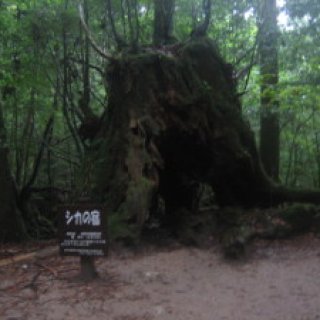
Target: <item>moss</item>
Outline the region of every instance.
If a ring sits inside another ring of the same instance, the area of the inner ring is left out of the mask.
[[[286,207],[279,212],[279,217],[283,219],[292,229],[292,233],[299,233],[307,231],[314,227],[318,228],[319,226],[320,219],[319,215],[320,211],[319,207],[309,204],[297,204],[291,205]]]
[[[109,213],[108,222],[108,236],[111,241],[118,240],[123,241],[129,244],[136,244],[139,240],[140,231],[136,225],[130,224],[128,222],[128,210],[123,211],[121,207],[118,211]]]
[[[152,183],[147,179],[142,177],[137,181],[131,181],[128,186],[127,190],[126,199],[121,205],[117,211],[110,213],[109,220],[109,235],[112,240],[123,240],[129,243],[136,243],[139,239],[141,230],[149,212],[150,197],[152,197],[153,187]]]

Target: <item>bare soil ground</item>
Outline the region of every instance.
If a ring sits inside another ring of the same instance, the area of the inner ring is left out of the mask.
[[[90,283],[78,283],[75,278],[79,272],[79,259],[70,257],[62,258],[53,253],[48,257],[30,259],[0,267],[0,320],[65,320],[72,319],[83,320],[149,320],[153,319],[174,320],[287,320],[311,320],[320,319],[320,239],[308,235],[289,240],[273,241],[255,241],[246,260],[239,262],[229,262],[224,260],[217,246],[213,245],[205,249],[186,247],[175,244],[164,247],[145,246],[139,250],[113,249],[108,258],[98,259],[96,263],[100,278]],[[19,247],[1,247],[0,263],[11,252],[21,254]]]

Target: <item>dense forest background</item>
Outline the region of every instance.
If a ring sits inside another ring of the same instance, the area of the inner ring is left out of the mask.
[[[19,195],[18,204],[20,214],[37,211],[37,216],[23,217],[29,220],[26,233],[36,236],[38,232],[52,234],[54,215],[51,208],[53,203],[71,200],[74,190],[79,188],[79,184],[86,184],[86,172],[79,182],[79,172],[96,125],[96,120],[105,110],[108,100],[108,91],[105,87],[105,66],[108,61],[91,46],[89,36],[84,32],[79,18],[78,1],[69,0],[7,1],[0,1],[0,164],[7,162],[11,172],[10,177],[0,172],[0,179],[10,179]],[[279,182],[291,187],[320,188],[320,103],[319,86],[320,72],[319,55],[320,4],[315,0],[290,0],[284,1],[262,0],[214,0],[211,7],[208,1],[175,0],[171,42],[187,41],[192,31],[206,19],[210,9],[211,21],[207,33],[216,43],[224,59],[234,67],[233,76],[237,82],[238,92],[241,97],[243,114],[255,131],[263,163],[269,175]],[[161,47],[153,33],[155,5],[159,2],[150,0],[93,0],[83,2],[83,17],[99,47],[115,56],[121,55],[137,46],[147,46],[153,43]],[[32,209],[26,207],[31,205],[30,199],[34,205]],[[3,189],[2,196],[7,197]]]

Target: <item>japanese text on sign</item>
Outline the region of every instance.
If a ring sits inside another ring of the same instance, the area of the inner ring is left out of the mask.
[[[66,222],[67,225],[73,224],[78,226],[85,225],[100,226],[101,224],[101,214],[99,210],[86,211],[82,212],[81,212],[77,210],[73,215],[68,209],[65,214]]]
[[[98,256],[103,256],[107,255],[107,247],[108,243],[107,238],[107,221],[103,206],[90,204],[72,204],[61,207],[61,213],[59,216],[59,236],[60,254],[63,255]]]

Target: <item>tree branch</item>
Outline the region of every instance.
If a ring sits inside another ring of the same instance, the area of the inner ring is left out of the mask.
[[[203,9],[205,16],[203,23],[198,26],[191,32],[191,36],[194,37],[198,37],[205,36],[206,34],[211,21],[212,11],[212,0],[203,0]]]
[[[110,24],[113,36],[117,44],[118,48],[119,49],[120,49],[127,45],[125,41],[122,37],[120,37],[116,29],[116,28],[113,15],[111,0],[107,0],[106,2],[107,8],[108,17],[110,21]]]
[[[102,76],[104,76],[105,72],[103,69],[96,65],[89,63],[88,67],[89,66],[92,69],[97,71]],[[85,62],[84,61],[83,59],[78,59],[73,57],[69,57],[69,60],[78,64],[82,64],[81,65]]]
[[[104,58],[110,61],[116,61],[115,57],[113,57],[110,53],[106,52],[101,48],[99,47],[93,38],[89,29],[87,25],[86,24],[84,16],[83,8],[80,2],[79,3],[78,7],[79,15],[82,27],[86,34],[89,40],[91,45],[96,52]]]

